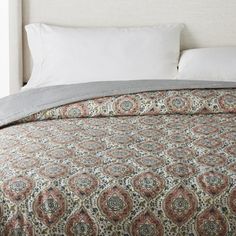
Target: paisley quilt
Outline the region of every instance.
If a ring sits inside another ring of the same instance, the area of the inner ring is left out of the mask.
[[[0,129],[0,236],[12,235],[23,236],[41,235],[70,236],[74,235],[87,236],[176,236],[232,236],[236,235],[236,89],[186,89],[180,90],[153,91],[109,96],[70,103],[37,112],[8,125]]]

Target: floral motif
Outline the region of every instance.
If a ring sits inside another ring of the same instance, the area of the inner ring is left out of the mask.
[[[218,128],[215,127],[210,125],[202,124],[204,125],[195,126],[197,127],[193,128],[193,131],[198,134],[207,135],[215,133],[218,131]]]
[[[128,132],[134,129],[134,126],[132,124],[128,123],[120,123],[116,124],[113,126],[114,130],[124,132]]]
[[[176,148],[168,149],[167,152],[168,155],[178,161],[187,160],[188,160],[192,159],[194,155],[193,151],[189,148],[185,147],[178,147]]]
[[[147,210],[143,212],[142,212],[134,218],[133,222],[131,224],[131,235],[134,236],[162,236],[164,235],[164,231],[163,227],[161,223],[157,218],[151,211]]]
[[[3,233],[4,236],[13,235],[21,235],[30,236],[34,236],[35,234],[32,224],[24,217],[22,213],[18,212],[8,221],[4,228]]]
[[[110,140],[111,140],[111,142],[124,145],[128,145],[134,141],[134,138],[130,137],[132,136],[124,135],[114,135],[116,136],[112,136]]]
[[[228,225],[226,220],[224,216],[219,212],[219,210],[212,206],[211,206],[198,215],[196,223],[196,229],[199,236],[217,236],[215,235],[222,236],[226,236],[227,234],[228,229]]]
[[[63,137],[60,133],[58,134],[56,134],[51,137],[51,140],[55,143],[61,145],[65,144],[69,144],[75,141],[75,136],[71,135],[71,133],[67,132],[69,133],[64,133]]]
[[[72,118],[76,116],[77,117],[84,117],[88,115],[89,113],[89,109],[88,111],[86,104],[84,103],[80,103],[82,104],[74,103],[76,104],[71,104],[67,106],[64,106],[62,110],[62,114],[68,117],[68,118]]]
[[[166,100],[166,104],[172,112],[183,113],[187,112],[188,111],[189,111],[191,105],[189,100],[186,97],[182,96],[174,96],[172,97],[168,97]]]
[[[148,141],[146,142],[140,143],[138,146],[138,148],[144,151],[151,152],[161,152],[163,149],[163,145],[156,142]]]
[[[90,167],[99,166],[101,163],[101,159],[99,157],[91,156],[86,156],[88,155],[85,156],[77,157],[73,159],[74,162],[81,166],[86,167]]]
[[[171,135],[170,134],[169,139],[171,142],[179,144],[186,143],[189,141],[189,137],[184,135],[182,134],[184,133],[175,133]]]
[[[216,196],[222,193],[228,186],[228,177],[225,175],[221,173],[218,173],[213,171],[209,171],[202,174],[197,178],[199,184],[204,191],[213,196]]]
[[[130,96],[126,95],[117,99],[114,103],[114,110],[117,110],[117,114],[122,115],[123,115],[127,114],[132,115],[136,114],[139,110],[140,105],[139,100],[137,100],[134,96]]]
[[[73,157],[74,156],[72,151],[65,148],[59,147],[60,148],[56,148],[51,150],[46,153],[46,157],[47,156],[51,158],[57,159],[58,160],[62,160]]]
[[[39,174],[47,178],[52,179],[56,179],[62,177],[66,175],[68,171],[68,169],[65,165],[59,164],[49,164],[39,169]]]
[[[123,148],[116,148],[118,149],[113,149],[109,151],[108,151],[106,155],[110,157],[112,157],[116,159],[127,159],[131,157],[134,157],[135,155],[135,153],[131,150]]]
[[[66,203],[65,199],[63,195],[57,188],[53,187],[49,187],[41,192],[39,194],[36,198],[33,204],[33,208],[36,215],[43,223],[49,227],[51,227],[57,223],[64,214],[66,210]]]
[[[12,201],[18,203],[24,200],[29,196],[33,189],[35,184],[34,185],[34,181],[30,178],[25,176],[17,176],[19,177],[14,177],[7,181],[3,184],[3,190],[7,197]]]
[[[164,160],[161,159],[161,158],[149,156],[146,156],[142,157],[135,159],[136,162],[142,166],[151,168],[152,167],[154,168],[162,166],[164,164]]]
[[[87,173],[79,173],[69,179],[69,186],[72,191],[78,196],[82,198],[89,196],[91,193],[95,191],[98,185],[98,181],[95,176],[92,175]]]
[[[151,126],[155,125],[155,126],[159,124],[160,123],[156,118],[155,116],[144,116],[140,118],[140,123],[144,124],[145,125]]]
[[[196,97],[197,96],[208,99],[209,98],[214,97],[212,96],[216,96],[216,91],[212,90],[211,91],[207,90],[194,90],[193,93]]]
[[[150,129],[144,129],[138,132],[138,136],[139,135],[142,137],[153,139],[155,139],[156,137],[156,139],[160,138],[163,134],[163,130],[152,129],[148,128]]]
[[[228,204],[231,211],[236,215],[236,187],[233,189],[232,189],[229,195],[228,200]]]
[[[210,154],[203,155],[197,158],[198,162],[207,166],[213,167],[222,166],[226,164],[227,160],[227,158],[225,156],[217,154],[209,153]]]
[[[94,236],[98,235],[98,228],[91,216],[89,215],[85,209],[85,208],[82,207],[77,211],[68,219],[66,227],[66,235],[69,236],[79,235],[82,236]]]
[[[105,150],[105,145],[104,143],[91,140],[90,141],[86,141],[79,143],[78,147],[81,149],[85,150],[86,151],[93,152],[97,152]]]
[[[176,224],[180,226],[184,225],[187,221],[189,221],[194,214],[197,208],[198,202],[196,196],[187,188],[182,185],[180,185],[175,188],[165,197],[163,206],[165,214],[169,218]]]
[[[222,145],[222,143],[219,139],[207,138],[203,137],[205,138],[201,138],[195,142],[196,145],[207,148],[216,148]]]
[[[159,176],[151,172],[146,172],[140,174],[133,179],[133,185],[135,190],[140,193],[140,195],[144,197],[145,199],[149,200],[156,197],[164,189],[165,183],[163,179]]]
[[[227,111],[232,112],[236,112],[236,96],[229,94],[228,94],[221,96],[219,99],[219,103],[221,107]]]
[[[235,220],[236,213],[235,206],[236,192],[234,182],[236,170],[236,157],[235,132],[236,113],[231,95],[235,96],[235,89],[206,90],[190,90],[160,91],[122,95],[93,99],[57,107],[34,114],[19,122],[0,129],[0,236],[7,231],[11,235],[100,235],[178,235],[197,235],[201,236],[234,235],[236,231]],[[119,113],[117,102],[128,100],[125,113]],[[175,107],[167,101],[177,97],[185,98],[174,101]],[[220,100],[226,100],[227,106],[220,104]],[[17,224],[9,223],[18,214],[13,221]],[[129,107],[129,101],[134,103]],[[212,202],[215,206],[211,207]]]
[[[95,117],[115,115],[151,115],[176,113],[187,114],[216,113],[221,113],[226,112],[235,114],[236,110],[234,90],[221,89],[223,90],[199,90],[169,91],[160,91],[127,95],[123,95],[108,97],[98,98],[86,101],[78,102],[42,111],[20,120],[19,122],[26,122],[47,119],[73,118],[90,117]],[[160,122],[154,119],[152,123],[152,116],[145,117],[141,122],[141,123],[148,125],[156,125]],[[202,118],[203,123],[209,123],[210,118],[207,118],[207,122]]]
[[[109,175],[117,178],[119,177],[123,177],[131,175],[133,172],[134,171],[133,168],[128,165],[124,164],[121,164],[117,163],[119,164],[112,164],[108,166],[104,166],[104,173],[108,174]]]
[[[133,203],[127,191],[126,191],[122,188],[118,186],[114,186],[110,188],[103,191],[100,195],[98,200],[98,204],[100,208],[102,211],[111,222],[115,224],[124,220],[129,214],[132,208],[133,204]]]
[[[182,163],[175,163],[177,164],[172,164],[166,167],[167,172],[168,172],[172,175],[179,178],[188,178],[192,176],[196,173],[196,169],[193,166]]]
[[[16,169],[25,170],[30,169],[34,167],[38,167],[39,163],[39,160],[28,157],[24,157],[16,161],[12,162],[12,167]]]

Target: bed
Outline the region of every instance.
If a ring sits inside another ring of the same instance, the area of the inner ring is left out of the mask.
[[[0,99],[0,235],[63,235],[160,236],[187,235],[234,236],[236,230],[236,84],[232,82],[165,80],[146,80],[144,81],[98,82],[83,84],[53,86],[28,90]],[[55,12],[53,1],[23,1],[23,11],[17,12],[21,20],[24,15],[24,24],[36,21],[51,21],[60,24],[65,18],[61,16],[64,8],[73,13],[67,23],[84,22],[93,24],[91,18],[86,18],[86,14],[82,14],[81,18],[74,12],[74,7],[84,6],[88,10],[92,6],[81,1],[60,1]],[[11,79],[12,83],[12,91],[17,91],[27,79],[31,69],[27,46],[22,51],[21,40],[22,31],[18,28],[15,46],[20,54],[12,61],[14,69]],[[200,37],[196,44],[187,31],[187,42],[183,48],[206,44],[208,37]],[[151,2],[151,7],[142,11],[140,1],[138,9],[144,15],[149,11],[156,16],[158,9],[154,13],[150,10],[159,5],[164,9],[169,6],[160,1]],[[116,24],[118,19],[103,9],[106,19],[113,19],[112,24]],[[190,13],[182,9],[183,14],[177,20],[186,21]],[[190,21],[194,25],[200,5],[195,5],[194,16]],[[46,6],[50,9],[46,14],[35,10]],[[126,15],[126,25],[132,21],[132,17]],[[95,12],[95,23],[100,17],[100,12]],[[116,3],[110,2],[111,13]],[[230,43],[233,38],[229,35],[226,41]],[[216,39],[210,45],[219,44]],[[166,20],[162,13],[159,19]],[[209,7],[211,1],[204,1]],[[193,9],[193,3],[186,8]],[[199,35],[197,29],[192,35]],[[13,3],[22,5],[20,0]],[[225,12],[232,8],[227,6]],[[117,15],[123,15],[121,10]],[[139,24],[137,16],[135,23]],[[107,2],[100,0],[100,4]]]

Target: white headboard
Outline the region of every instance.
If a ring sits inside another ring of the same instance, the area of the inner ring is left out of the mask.
[[[24,25],[35,22],[41,22],[65,26],[136,26],[155,25],[161,23],[184,23],[186,27],[183,33],[182,40],[182,49],[202,47],[227,46],[236,46],[236,0],[10,0],[11,18],[11,54],[11,91],[16,92],[29,78],[31,70],[31,61],[24,29]]]

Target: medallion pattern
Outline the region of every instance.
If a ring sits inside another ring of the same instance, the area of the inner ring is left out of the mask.
[[[20,159],[13,162],[12,163],[12,167],[16,169],[25,170],[30,169],[36,167],[36,168],[38,167],[40,162],[39,161],[39,160],[28,157],[24,157]]]
[[[42,176],[43,176],[50,179],[56,179],[64,176],[68,173],[68,169],[65,165],[59,164],[47,164],[47,165],[39,169],[38,173]]]
[[[227,236],[228,229],[228,225],[226,220],[224,216],[220,213],[220,211],[213,206],[211,206],[198,215],[196,223],[196,229],[199,236],[216,236],[214,235],[221,236]]]
[[[163,208],[166,215],[169,218],[176,224],[180,227],[190,220],[195,213],[197,208],[198,202],[196,196],[188,189],[184,186],[183,185],[179,185],[169,192],[166,197],[163,204]]]
[[[8,198],[12,201],[18,203],[26,199],[31,193],[32,192],[35,185],[34,181],[30,178],[25,176],[17,176],[19,177],[14,177],[3,184],[3,191]]]
[[[132,209],[133,203],[131,198],[128,192],[121,187],[119,186],[114,186],[110,188],[103,191],[99,197],[98,202],[99,207],[105,216],[114,224],[116,224],[124,220],[129,214]]]
[[[150,152],[161,152],[163,149],[163,145],[156,142],[147,141],[147,142],[140,143],[138,146],[139,149],[143,151]]]
[[[183,147],[178,147],[176,148],[168,149],[167,152],[168,155],[174,159],[178,161],[189,160],[193,158],[194,157],[194,153],[193,152],[190,148],[186,147],[187,148]]]
[[[88,197],[91,193],[95,191],[98,186],[98,181],[95,176],[92,175],[87,173],[79,173],[69,179],[69,186],[72,191],[73,192],[78,196],[82,198]]]
[[[180,178],[188,178],[192,176],[196,173],[196,169],[192,166],[187,164],[181,163],[175,163],[177,164],[172,164],[166,167],[166,169],[167,173],[168,173],[175,177]]]
[[[114,110],[117,110],[117,113],[120,115],[127,115],[125,114],[133,115],[137,114],[140,108],[140,104],[139,99],[137,99],[133,96],[125,96],[118,98],[114,103]]]
[[[206,138],[201,138],[195,142],[196,145],[201,147],[210,149],[215,148],[221,147],[222,145],[222,141],[221,143],[220,139]]]
[[[80,236],[97,236],[98,234],[98,228],[94,221],[84,208],[83,207],[77,211],[68,219],[66,227],[66,235],[69,236],[79,235]]]
[[[73,160],[73,162],[79,165],[79,166],[86,167],[90,167],[99,166],[101,163],[101,159],[98,157],[93,156],[89,156],[85,155],[87,156],[75,157]]]
[[[236,96],[231,94],[227,94],[222,96],[219,98],[219,103],[221,107],[225,110],[229,112],[236,112]]]
[[[10,219],[9,220],[5,226],[3,231],[3,235],[10,236],[10,235],[34,236],[35,234],[34,229],[31,223],[24,217],[22,213],[18,212]]]
[[[193,127],[193,132],[204,135],[207,135],[215,133],[218,131],[218,128],[215,127],[210,125],[204,125],[206,124],[198,126],[194,128]]]
[[[104,169],[104,173],[109,174],[107,175],[115,177],[117,178],[121,177],[130,176],[134,171],[132,167],[128,165],[124,164],[112,164],[108,166],[104,166],[103,171]]]
[[[205,236],[234,235],[236,231],[235,219],[236,215],[235,197],[236,149],[235,141],[236,125],[236,115],[235,89],[188,90],[158,91],[106,97],[77,102],[39,112],[0,129],[0,235],[89,235],[100,235],[113,236],[128,235],[153,236],[160,235],[171,236],[194,235]]]
[[[46,226],[51,227],[57,223],[65,213],[66,211],[67,206],[65,198],[61,192],[57,188],[53,187],[49,187],[41,192],[39,194],[36,198],[33,204],[33,208],[36,215],[39,219],[39,220],[43,222]]]
[[[109,151],[108,151],[106,155],[109,157],[111,157],[117,159],[127,159],[133,157],[135,157],[135,155],[134,151],[130,150],[131,149],[121,148],[116,148],[118,149],[113,149]]]
[[[131,235],[134,236],[163,236],[164,234],[164,230],[161,222],[160,221],[151,211],[147,210],[143,212],[142,212],[134,218],[133,222],[131,224]]]
[[[225,165],[227,163],[227,159],[224,155],[214,154],[208,153],[210,154],[207,154],[203,155],[197,158],[198,162],[204,165],[211,167],[216,167]]]
[[[91,140],[92,141],[87,141],[81,142],[78,146],[78,148],[82,149],[89,152],[97,152],[101,151],[105,149],[105,145],[104,143]]]
[[[150,200],[154,198],[159,194],[161,193],[164,188],[165,184],[164,180],[159,176],[151,172],[146,172],[140,174],[133,179],[133,185],[135,190],[140,193],[141,196],[148,200]]]
[[[156,157],[148,156],[143,156],[145,157],[141,157],[134,160],[139,164],[144,167],[153,168],[161,167],[164,163],[164,160],[160,158]]]
[[[214,197],[222,193],[228,186],[228,177],[225,175],[224,174],[212,171],[211,171],[201,174],[197,179],[199,184],[203,190],[204,191]]]
[[[171,97],[168,97],[166,100],[167,107],[169,107],[170,111],[178,113],[184,113],[189,110],[190,110],[191,104],[190,100],[187,98],[183,96],[175,96]]]
[[[56,148],[47,152],[45,156],[47,156],[54,159],[58,160],[62,160],[70,158],[74,156],[73,152],[72,151],[65,148],[59,147],[60,148]]]

